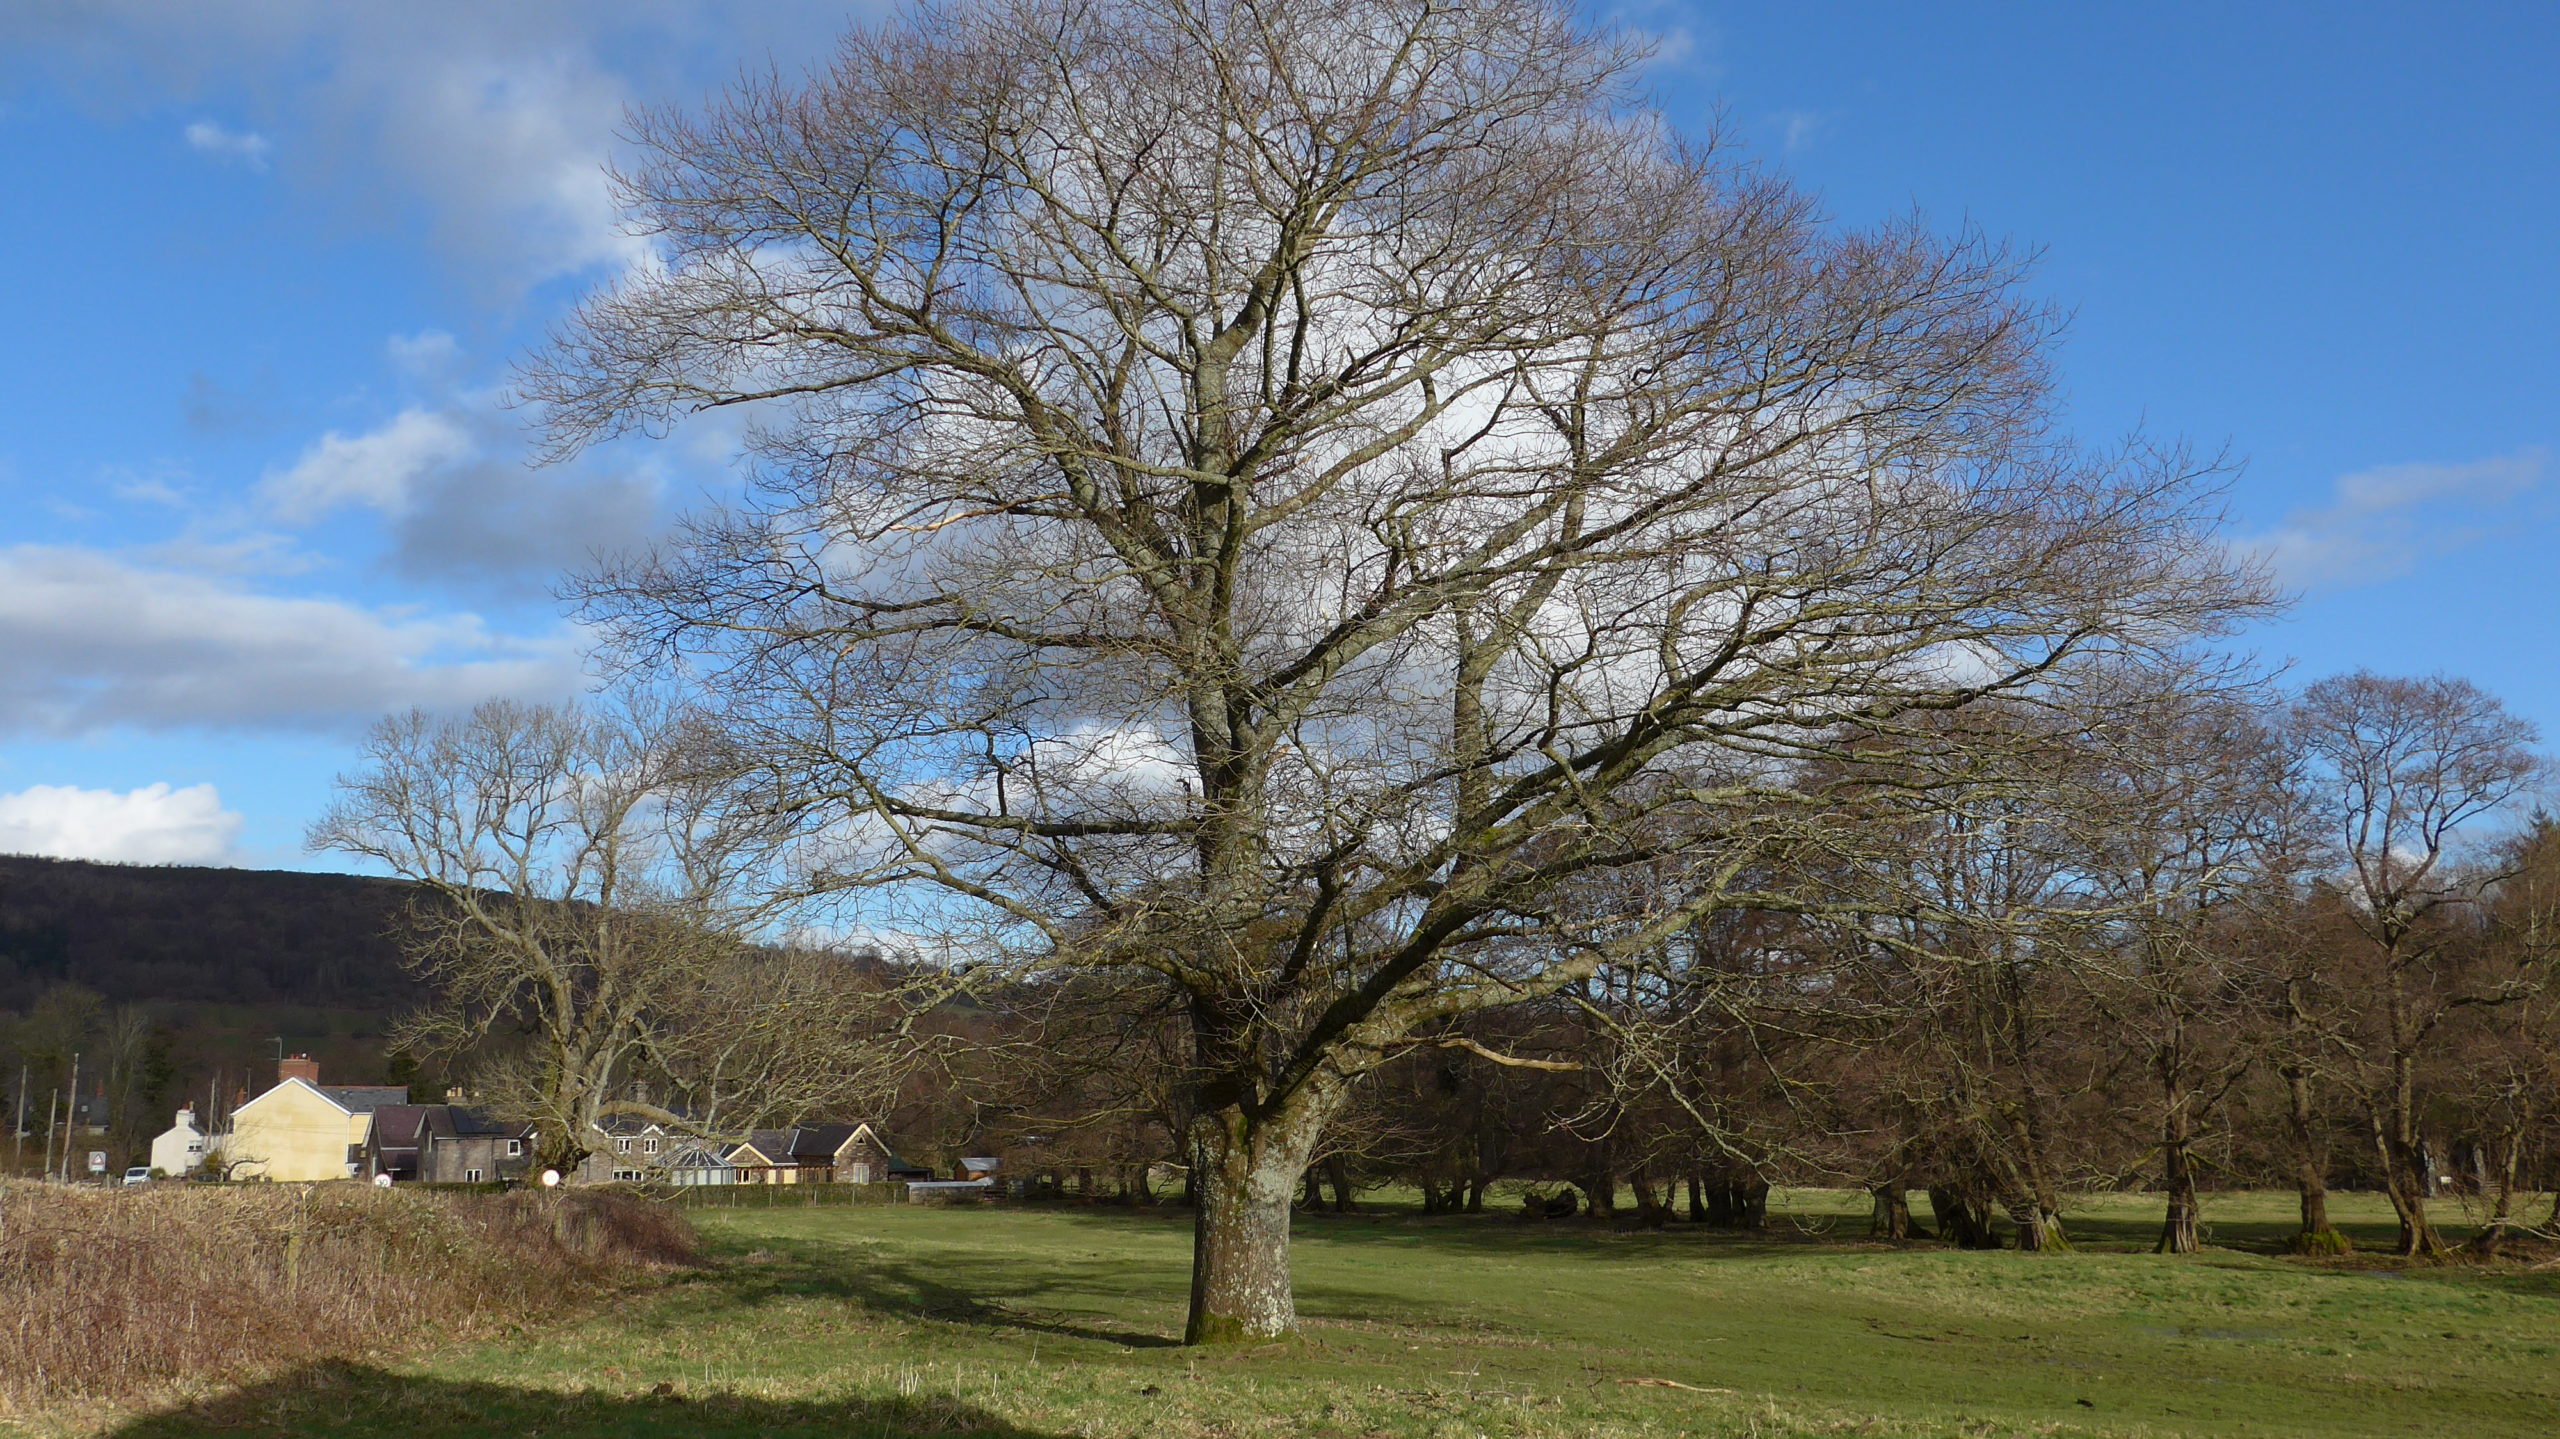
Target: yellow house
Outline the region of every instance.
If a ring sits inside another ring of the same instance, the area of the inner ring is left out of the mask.
[[[383,1086],[322,1086],[294,1075],[239,1107],[232,1115],[230,1131],[219,1145],[233,1178],[284,1181],[336,1180],[352,1177],[376,1107],[407,1102],[406,1088]]]

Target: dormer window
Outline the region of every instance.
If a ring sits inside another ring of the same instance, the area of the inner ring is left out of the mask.
[[[660,1148],[660,1140],[653,1136],[645,1139],[643,1147],[645,1153],[653,1155],[658,1153]]]
[[[630,1153],[631,1143],[630,1137],[625,1137],[619,1137],[614,1140],[614,1148],[616,1153]]]

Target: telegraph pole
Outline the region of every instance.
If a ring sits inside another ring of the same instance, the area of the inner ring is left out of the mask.
[[[69,1183],[70,1168],[68,1158],[72,1146],[77,1140],[79,1131],[78,1116],[79,1074],[82,1055],[75,1050],[70,1076],[69,1101],[65,1119],[65,1133],[61,1173],[62,1182]]]

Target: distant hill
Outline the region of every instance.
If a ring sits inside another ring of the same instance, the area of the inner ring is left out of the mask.
[[[44,988],[67,981],[96,990],[111,1003],[151,1001],[259,1006],[294,1005],[395,1012],[416,1002],[420,990],[400,967],[398,946],[390,935],[409,888],[396,881],[345,875],[191,867],[122,865],[0,855],[0,1010],[23,1011]]]

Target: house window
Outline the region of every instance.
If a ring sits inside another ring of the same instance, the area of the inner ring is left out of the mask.
[[[627,1137],[619,1137],[614,1140],[614,1149],[616,1153],[630,1153],[631,1139]]]
[[[653,1155],[659,1153],[660,1143],[658,1138],[653,1136],[644,1140],[643,1148],[645,1153]]]
[[[474,1184],[484,1182],[485,1171],[478,1168],[470,1168],[465,1171],[465,1182]]]
[[[521,1140],[509,1139],[507,1143],[507,1153],[509,1157],[520,1157],[523,1152],[523,1145]]]

